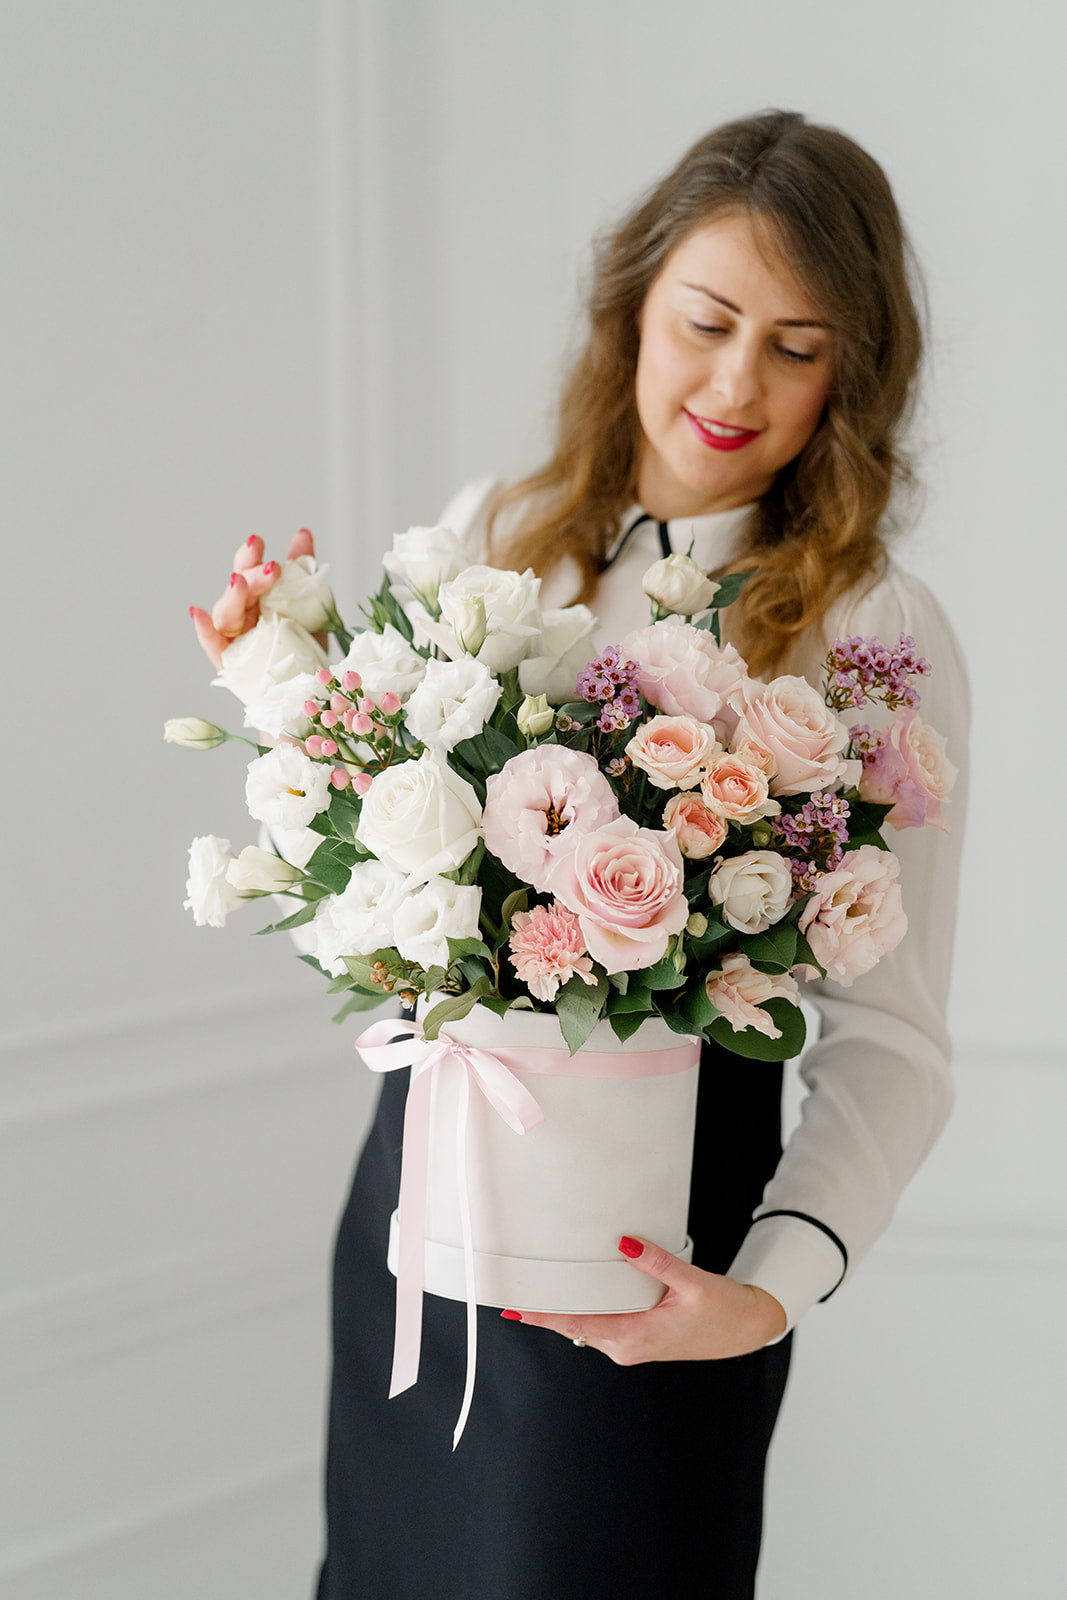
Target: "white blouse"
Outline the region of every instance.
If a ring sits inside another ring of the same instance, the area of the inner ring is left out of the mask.
[[[933,671],[918,681],[922,718],[945,736],[948,756],[960,771],[945,813],[951,832],[929,827],[892,832],[889,844],[901,862],[901,885],[909,926],[902,944],[847,988],[829,979],[801,986],[820,1014],[820,1035],[800,1056],[799,1074],[807,1089],[800,1118],[727,1275],[772,1293],[787,1312],[787,1332],[815,1302],[827,1299],[853,1272],[891,1220],[898,1198],[937,1140],[954,1102],[946,1019],[966,797],[971,694],[960,645],[941,606],[924,584],[891,561],[887,575],[862,597],[849,593],[833,606],[824,621],[824,638],[805,636],[789,668],[820,687],[822,663],[829,641],[846,634],[877,635],[892,645],[900,633],[911,634]],[[643,512],[635,505],[623,521],[617,558],[603,575],[594,604],[601,624],[593,639],[598,650],[649,621],[649,605],[640,585],[644,570],[662,554],[658,526],[648,520],[625,536]],[[666,524],[672,550],[691,551],[698,564],[711,569],[729,560],[751,506]],[[449,502],[439,520],[463,538],[475,561],[483,558],[486,504],[498,483],[489,477],[468,485]],[[577,572],[568,559],[546,579],[541,597],[548,607],[568,604],[577,590]],[[875,725],[887,719],[882,707],[863,707],[854,718]]]

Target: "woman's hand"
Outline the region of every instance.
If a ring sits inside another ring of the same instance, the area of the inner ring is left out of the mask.
[[[277,581],[282,569],[277,560],[264,564],[264,543],[258,535],[253,535],[237,550],[228,587],[209,613],[196,606],[190,607],[190,614],[200,643],[215,666],[220,667],[223,653],[233,639],[255,627],[259,619],[261,598]],[[301,529],[291,541],[286,559],[293,560],[306,555],[314,556],[313,536],[309,530]]]
[[[649,1311],[608,1315],[567,1316],[505,1311],[504,1317],[555,1331],[573,1341],[580,1337],[619,1365],[628,1366],[648,1361],[722,1359],[750,1353],[785,1331],[787,1320],[785,1310],[774,1296],[754,1285],[740,1284],[723,1275],[705,1272],[651,1242],[624,1237],[618,1246],[635,1267],[667,1285],[667,1294]]]

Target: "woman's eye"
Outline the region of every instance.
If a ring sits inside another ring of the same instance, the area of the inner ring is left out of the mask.
[[[720,326],[712,325],[707,325],[691,320],[690,327],[695,331],[708,334],[728,331]]]
[[[810,363],[814,362],[816,358],[813,353],[804,353],[793,350],[786,347],[779,347],[782,354],[793,361],[801,363]]]

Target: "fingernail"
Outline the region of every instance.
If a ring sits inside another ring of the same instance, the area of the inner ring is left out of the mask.
[[[501,1311],[501,1316],[506,1319],[521,1322],[522,1318],[521,1313],[517,1311],[509,1309],[505,1309]]]
[[[198,609],[194,606],[189,606],[189,617],[195,620],[196,611]]]
[[[265,576],[272,576],[281,571],[277,561],[272,561],[267,563],[263,570]]]
[[[622,1236],[619,1242],[618,1248],[623,1254],[632,1259],[639,1257],[643,1252],[643,1245],[637,1240],[629,1236]]]
[[[251,534],[246,541],[246,547],[252,547],[254,543],[257,536]]]
[[[237,573],[232,571],[229,582],[231,587],[234,586],[237,580]]]

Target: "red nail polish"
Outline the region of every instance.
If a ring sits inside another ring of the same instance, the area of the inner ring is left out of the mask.
[[[509,1309],[505,1309],[500,1312],[502,1317],[509,1320],[521,1321],[522,1317],[520,1312]]]
[[[196,606],[189,606],[189,617],[195,620]]]
[[[621,1252],[629,1258],[634,1259],[640,1256],[643,1252],[643,1245],[637,1240],[629,1236],[624,1236],[620,1239],[618,1247]]]
[[[234,586],[237,580],[237,573],[232,571],[230,578],[230,587]]]
[[[252,547],[254,543],[257,536],[251,534],[246,541],[246,547]]]
[[[280,571],[279,565],[276,561],[272,561],[267,563],[263,570],[265,576],[271,576]]]

